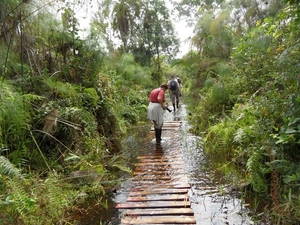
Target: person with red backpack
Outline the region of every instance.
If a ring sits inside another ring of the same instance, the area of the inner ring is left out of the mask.
[[[178,109],[179,107],[179,100],[180,90],[180,86],[178,82],[173,75],[170,78],[170,80],[168,82],[170,94],[170,99],[172,103],[174,112],[176,111],[176,108],[177,107]],[[175,107],[175,103],[176,105],[176,107]]]
[[[159,86],[161,87],[155,89],[151,91],[149,98],[149,104],[147,114],[147,118],[153,122],[155,130],[155,134],[156,142],[159,143],[162,141],[161,137],[163,122],[163,116],[164,110],[168,109],[166,104],[165,106],[164,102],[165,104],[165,93],[168,89],[169,88],[168,84],[163,84]]]

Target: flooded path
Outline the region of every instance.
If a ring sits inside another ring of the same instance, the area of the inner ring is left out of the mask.
[[[193,210],[196,221],[196,224],[207,225],[217,224],[236,225],[247,225],[254,224],[247,216],[248,211],[244,204],[244,201],[237,197],[239,193],[235,193],[226,188],[227,185],[221,182],[213,181],[210,177],[211,173],[206,169],[205,164],[206,164],[202,146],[202,141],[200,137],[194,136],[189,133],[188,134],[189,126],[185,118],[187,114],[184,104],[182,105],[178,111],[171,113],[166,112],[164,116],[166,121],[181,121],[182,123],[179,132],[179,136],[174,137],[175,133],[171,130],[163,131],[162,136],[164,140],[162,148],[172,150],[170,140],[177,140],[176,145],[180,150],[184,161],[184,169],[187,176],[190,187],[188,194],[190,203]],[[129,158],[138,160],[138,156],[155,154],[156,146],[153,133],[149,131],[143,135],[143,143],[133,143],[132,140],[126,140],[130,150],[128,152]],[[131,178],[126,178],[126,180],[118,190],[114,197],[114,201],[116,204],[125,203],[128,197],[129,197],[130,189],[133,186]],[[109,224],[121,224],[122,211],[118,211],[116,217]],[[170,221],[168,224],[177,224]],[[132,164],[137,163],[137,161],[132,161]]]
[[[121,211],[121,224],[196,224],[196,222],[189,198],[189,191],[190,187],[184,167],[183,156],[179,140],[179,129],[181,125],[181,121],[165,121],[162,129],[163,135],[163,140],[160,144],[156,144],[155,151],[148,151],[146,155],[140,156],[138,158],[140,162],[135,164],[136,166],[129,195],[125,203],[117,204],[116,208]]]

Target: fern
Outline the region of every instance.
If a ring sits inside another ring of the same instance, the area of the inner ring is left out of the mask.
[[[267,193],[268,187],[267,182],[265,176],[269,171],[270,173],[269,169],[263,168],[262,163],[262,156],[263,158],[262,152],[257,151],[252,154],[252,155],[248,160],[246,165],[247,169],[251,176],[251,183],[255,191],[263,193]]]
[[[45,97],[39,95],[33,94],[25,94],[22,96],[26,101],[31,102],[37,101],[45,99]]]
[[[131,169],[126,166],[126,163],[123,158],[119,155],[115,155],[109,160],[108,165],[109,165],[113,167],[115,167],[121,170],[122,171],[130,173],[132,172]]]
[[[36,199],[33,198],[27,193],[26,192],[24,183],[19,181],[18,179],[11,179],[7,182],[8,188],[9,191],[10,189],[10,193],[9,198],[10,196],[12,206],[11,209],[12,210],[19,214],[18,218],[22,220],[24,224],[38,224],[35,222],[39,219],[39,215],[35,213],[38,212],[38,208],[36,204]]]
[[[243,138],[245,135],[244,129],[241,128],[240,127],[234,135],[233,141],[236,143],[241,143],[243,142]]]
[[[60,184],[56,175],[52,175],[52,176],[48,178],[45,182],[45,193],[48,193],[44,196],[47,210],[51,214],[50,217],[55,220],[57,221],[62,217],[64,210],[65,209],[69,207],[75,197],[75,192],[73,192],[69,190],[67,194]]]
[[[0,170],[2,174],[7,175],[11,177],[16,177],[14,176],[21,177],[22,177],[21,172],[20,170],[15,167],[15,165],[10,162],[6,157],[2,156],[0,156]]]

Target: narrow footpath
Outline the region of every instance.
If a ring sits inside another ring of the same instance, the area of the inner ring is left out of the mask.
[[[163,126],[162,137],[163,141],[159,144],[155,144],[155,139],[152,140],[153,150],[148,152],[144,155],[138,157],[139,162],[135,164],[136,168],[134,174],[130,191],[125,203],[116,204],[116,208],[121,212],[121,225],[130,224],[196,224],[196,221],[189,197],[190,186],[188,180],[185,169],[183,157],[181,149],[179,129],[181,126],[181,121],[165,121]],[[154,138],[154,132],[152,127],[153,136]]]

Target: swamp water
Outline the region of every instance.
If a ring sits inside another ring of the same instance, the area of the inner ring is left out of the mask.
[[[185,168],[191,187],[189,194],[192,209],[194,210],[194,215],[198,225],[249,225],[256,224],[247,215],[251,212],[247,208],[244,200],[239,198],[240,193],[232,191],[226,191],[226,184],[222,182],[222,177],[213,180],[210,178],[211,174],[206,168],[207,163],[204,156],[202,146],[202,141],[200,137],[194,136],[188,132],[189,126],[185,118],[187,114],[185,105],[181,105],[180,109],[173,113],[165,112],[164,117],[165,121],[182,121],[182,125],[180,129],[180,143],[184,159]],[[112,225],[118,225],[122,216],[121,212],[115,209],[116,203],[125,203],[131,187],[131,178],[125,174],[122,177],[122,184],[108,199],[108,208],[107,212],[97,212],[97,208],[90,207],[89,214],[81,218],[77,225],[97,225],[101,224]],[[129,165],[134,171],[134,163],[138,162],[137,157],[148,151],[153,151],[155,148],[154,134],[150,132],[150,128],[149,124],[143,124],[134,129],[135,131],[127,139],[123,141],[122,147],[126,160],[131,163]]]

